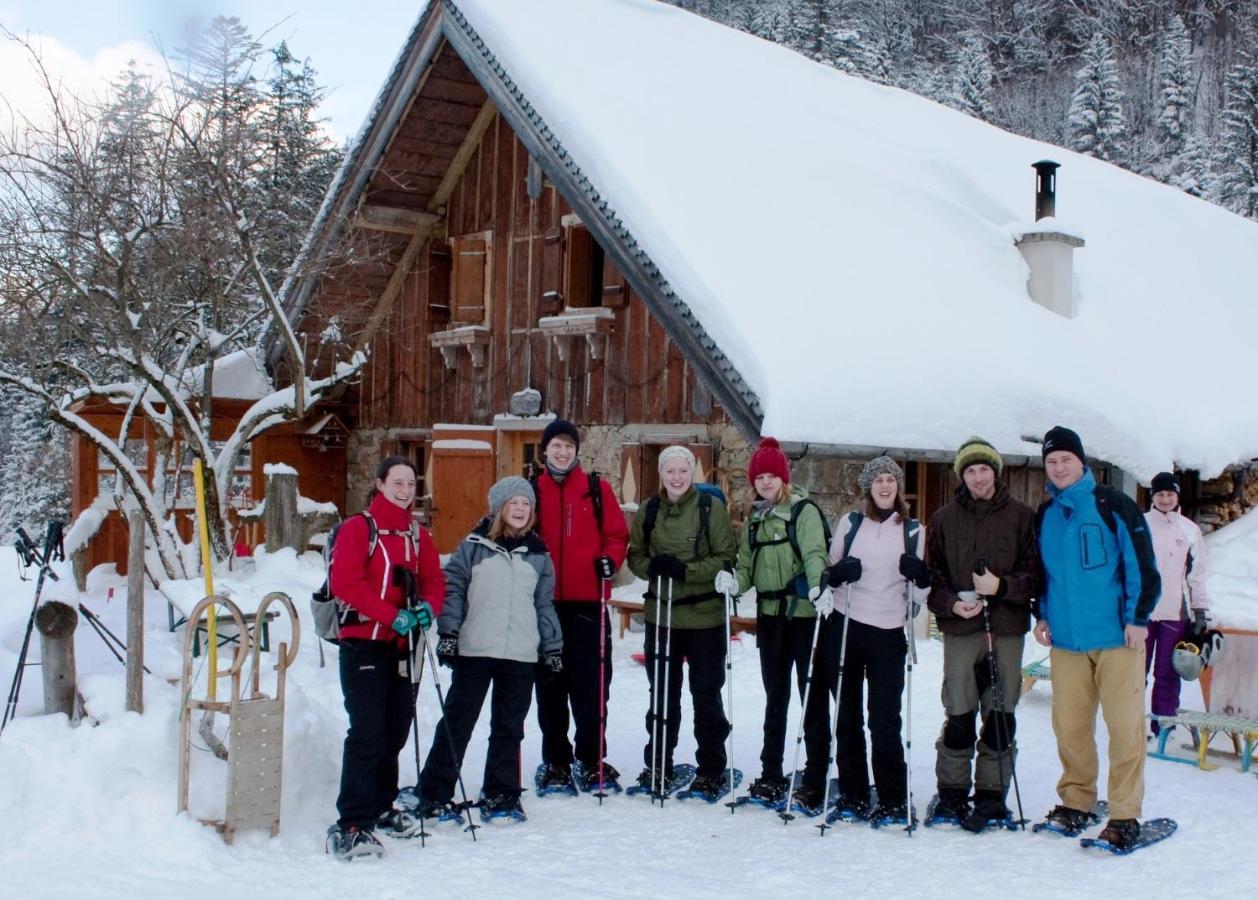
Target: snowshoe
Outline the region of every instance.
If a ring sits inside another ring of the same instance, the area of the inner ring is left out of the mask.
[[[328,829],[325,845],[325,851],[340,860],[349,861],[364,856],[384,856],[385,848],[371,831],[352,826],[333,825]]]
[[[677,800],[695,799],[702,800],[714,805],[731,792],[730,774],[731,770],[727,768],[720,776],[697,775],[686,789],[677,792],[676,796]],[[743,776],[741,770],[733,769],[733,785],[735,789],[741,784]]]
[[[393,839],[408,839],[420,836],[421,821],[409,812],[395,808],[382,813],[377,819],[375,825],[375,833]]]
[[[625,793],[630,796],[645,795],[653,799],[658,798],[662,799],[670,797],[682,789],[688,786],[693,779],[696,771],[694,766],[689,764],[681,764],[672,766],[671,773],[666,779],[663,785],[653,784],[653,774],[651,768],[644,768],[637,778],[636,783],[628,788]]]
[[[917,821],[915,811],[912,811],[912,818],[910,823],[910,811],[906,803],[883,803],[879,802],[869,815],[870,826],[875,829],[879,829],[897,825],[906,827],[911,830],[916,827]]]
[[[482,792],[480,799],[477,804],[480,810],[480,818],[483,823],[497,823],[526,822],[527,818],[522,807],[518,793],[512,792],[505,792],[488,796]]]
[[[1007,807],[999,794],[980,791],[976,793],[972,810],[960,823],[961,827],[974,834],[978,834],[992,827],[1003,827],[1009,830],[1016,830],[1020,823]]]
[[[971,810],[968,795],[962,791],[945,790],[943,793],[934,795],[927,806],[923,824],[927,827],[933,827],[943,825],[954,825],[959,826],[970,816]]]
[[[1110,820],[1105,829],[1095,838],[1084,838],[1080,840],[1080,845],[1085,848],[1094,848],[1117,855],[1125,855],[1159,842],[1174,834],[1178,826],[1175,820],[1167,818],[1154,818],[1139,824],[1136,820]]]
[[[1031,827],[1034,833],[1048,832],[1067,837],[1077,837],[1084,831],[1100,822],[1108,814],[1108,803],[1102,800],[1097,802],[1091,812],[1086,812],[1061,805],[1055,806],[1045,819]]]
[[[534,778],[535,793],[537,797],[560,796],[577,796],[578,790],[574,780],[572,770],[566,766],[551,765],[543,763],[538,766]]]
[[[459,808],[449,801],[424,800],[414,787],[406,787],[399,792],[394,805],[426,823],[433,822],[443,823],[452,822],[462,825],[464,820]]]
[[[776,810],[780,810],[783,806],[790,781],[786,777],[776,778],[769,778],[762,775],[753,781],[748,790],[747,794],[737,797],[734,802],[735,806],[754,806]],[[800,772],[799,777],[803,778]]]
[[[791,812],[808,817],[816,817],[822,813],[825,800],[825,792],[823,788],[801,785],[795,791],[792,796],[790,807]],[[836,796],[833,791],[830,796]]]
[[[865,822],[869,820],[871,810],[876,803],[872,797],[839,796],[833,807],[826,815],[826,822],[831,824],[839,821],[854,822]]]
[[[617,769],[604,761],[602,767],[602,780],[599,779],[600,773],[599,768],[595,766],[588,769],[579,761],[574,763],[572,772],[574,781],[580,791],[584,793],[596,793],[619,794],[623,789],[619,781],[620,775]]]

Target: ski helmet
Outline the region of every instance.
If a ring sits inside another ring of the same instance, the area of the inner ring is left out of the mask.
[[[1193,681],[1198,679],[1205,665],[1202,655],[1197,645],[1187,641],[1181,641],[1175,647],[1172,654],[1172,666],[1183,680]]]
[[[1223,656],[1226,648],[1226,642],[1223,634],[1219,630],[1211,629],[1206,632],[1201,641],[1200,652],[1204,665],[1212,667],[1216,666]]]

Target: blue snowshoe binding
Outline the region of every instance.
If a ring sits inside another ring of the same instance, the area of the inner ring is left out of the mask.
[[[559,766],[542,763],[536,768],[534,779],[534,790],[537,797],[562,796],[576,797],[578,792],[573,770],[565,766]]]
[[[1126,855],[1164,840],[1174,834],[1178,826],[1175,820],[1167,818],[1157,818],[1138,823],[1133,820],[1111,820],[1105,829],[1095,838],[1082,838],[1079,844],[1084,848],[1093,848],[1116,855]]]
[[[651,769],[645,767],[639,775],[636,783],[625,790],[626,795],[633,796],[644,795],[653,799],[665,799],[671,797],[679,791],[688,786],[694,778],[696,770],[694,766],[689,764],[682,764],[673,766],[671,773],[662,786],[658,784],[653,785]]]
[[[1091,812],[1086,812],[1059,805],[1048,814],[1044,820],[1032,826],[1032,833],[1044,832],[1072,838],[1078,837],[1086,830],[1100,823],[1108,814],[1108,801],[1101,800],[1096,803]]]
[[[686,788],[677,792],[676,799],[681,800],[693,799],[702,800],[710,804],[715,804],[731,793],[730,769],[725,769],[719,777],[696,776]],[[743,774],[740,769],[733,770],[733,785],[735,789],[742,784]]]

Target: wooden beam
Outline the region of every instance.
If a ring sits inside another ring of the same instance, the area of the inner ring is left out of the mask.
[[[431,234],[434,230],[444,228],[444,220],[440,215],[430,212],[378,205],[363,204],[358,211],[353,223],[355,228],[375,230],[412,235],[419,233]]]
[[[446,205],[454,189],[467,167],[485,133],[497,114],[497,110],[491,98],[485,102],[476,118],[470,126],[466,136],[429,203],[428,210],[435,211]]]
[[[408,243],[355,345],[355,352],[364,351],[369,345],[390,311],[420,253],[430,236],[427,231],[415,233]]]

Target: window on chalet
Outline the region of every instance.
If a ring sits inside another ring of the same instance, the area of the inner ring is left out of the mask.
[[[430,322],[438,324],[450,323],[452,295],[451,289],[452,277],[452,260],[451,245],[444,241],[431,241],[428,247],[425,268],[421,270],[420,277],[426,285],[428,304],[428,317]]]
[[[564,224],[547,230],[543,236],[542,259],[542,288],[538,312],[541,317],[558,315],[565,309],[582,309],[600,307],[619,307],[625,304],[624,279],[587,228],[572,216]]]

